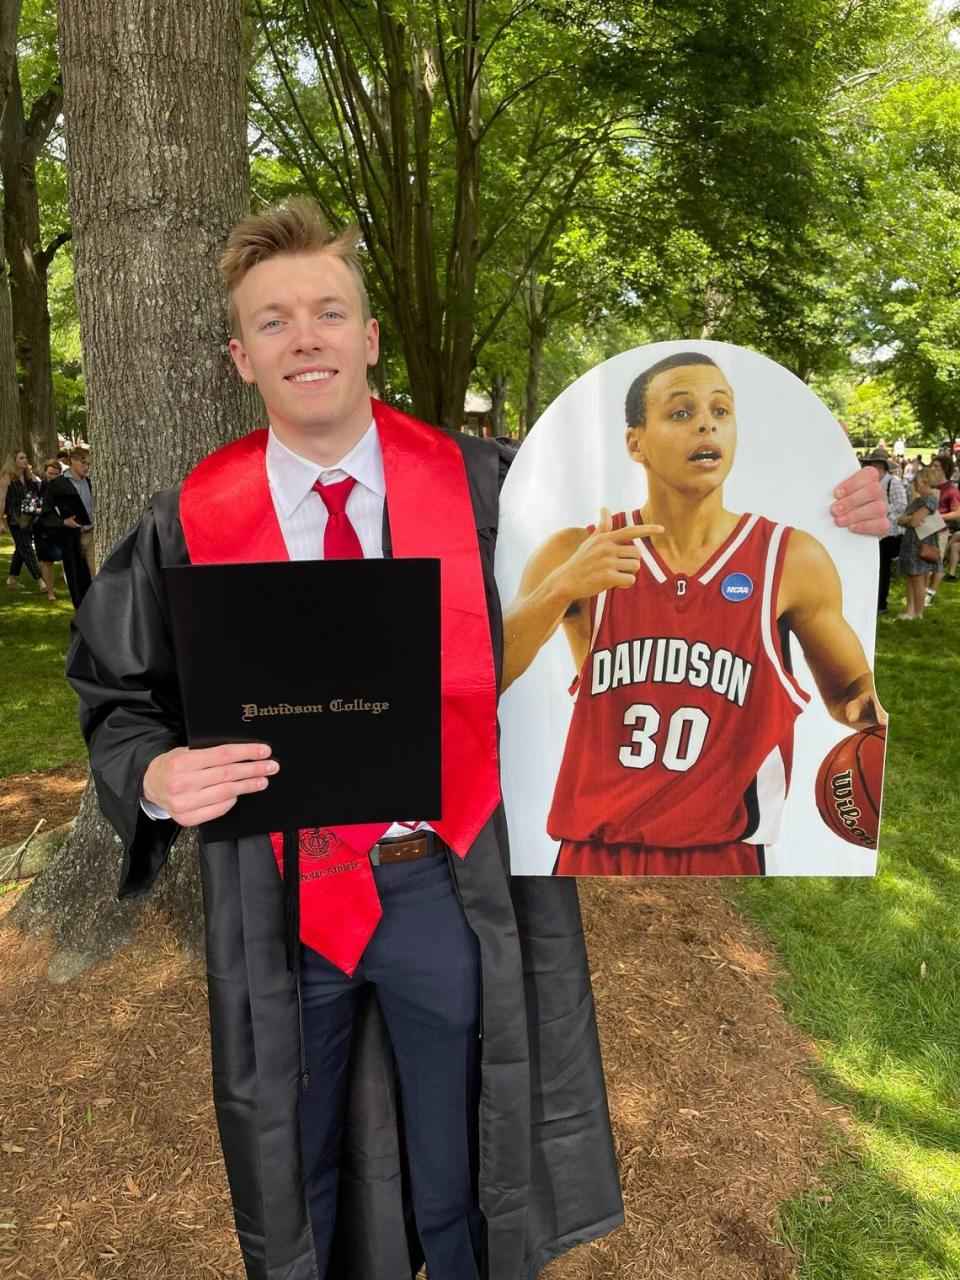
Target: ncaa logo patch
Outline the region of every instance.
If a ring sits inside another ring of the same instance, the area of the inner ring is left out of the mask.
[[[726,576],[723,580],[720,587],[721,593],[726,600],[733,602],[738,602],[746,600],[752,595],[754,588],[753,580],[746,574],[741,572],[735,572]]]

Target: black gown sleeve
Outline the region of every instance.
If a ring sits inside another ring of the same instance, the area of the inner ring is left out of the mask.
[[[168,524],[159,499],[174,498],[164,493],[151,502],[137,527],[116,546],[93,582],[75,619],[66,667],[67,678],[80,698],[80,727],[86,741],[100,808],[123,842],[124,857],[118,896],[122,898],[148,891],[162,867],[180,828],[172,819],[151,819],[140,807],[143,777],[152,758],[186,741],[161,565],[164,561],[158,525]]]

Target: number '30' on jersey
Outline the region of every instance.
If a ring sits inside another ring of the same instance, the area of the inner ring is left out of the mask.
[[[723,545],[693,574],[674,574],[645,540],[636,542],[643,558],[633,587],[604,591],[591,604],[592,639],[586,661],[573,687],[575,705],[546,828],[557,839],[680,848],[741,840],[767,845],[775,842],[791,772],[794,721],[810,699],[790,671],[788,647],[776,619],[777,595],[791,529],[756,515],[744,515]],[[613,527],[625,527],[627,515],[618,513]],[[631,521],[642,523],[641,512],[633,512]]]

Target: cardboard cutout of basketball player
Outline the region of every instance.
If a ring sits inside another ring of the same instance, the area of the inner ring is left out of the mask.
[[[872,674],[877,572],[877,544],[835,527],[828,513],[833,489],[857,464],[840,426],[812,392],[784,369],[755,353],[715,342],[659,344],[625,353],[585,375],[546,411],[518,454],[502,493],[497,575],[505,608],[503,782],[515,874],[643,875],[873,874],[886,722]]]

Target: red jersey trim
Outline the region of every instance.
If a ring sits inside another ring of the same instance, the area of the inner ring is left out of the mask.
[[[777,609],[778,596],[787,546],[792,528],[778,524],[773,531],[768,549],[764,572],[764,596],[762,605],[761,624],[764,648],[781,683],[795,704],[802,709],[810,702],[810,694],[802,688],[788,667],[781,639]]]

